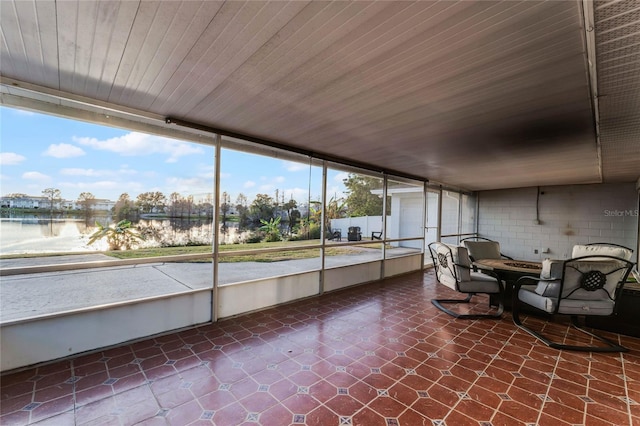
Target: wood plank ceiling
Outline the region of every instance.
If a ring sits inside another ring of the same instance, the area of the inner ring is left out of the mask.
[[[1,47],[0,68],[6,96],[12,84],[28,84],[90,99],[118,108],[139,110],[162,117],[168,116],[274,141],[282,144],[474,190],[544,185],[636,181],[640,174],[640,2],[632,1],[586,3],[586,27],[582,1],[419,1],[362,2],[168,1],[83,1],[22,0],[0,2]]]

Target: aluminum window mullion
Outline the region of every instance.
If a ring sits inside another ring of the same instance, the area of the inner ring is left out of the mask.
[[[214,227],[213,258],[213,276],[211,316],[212,322],[217,322],[217,313],[219,270],[219,254],[220,228],[219,224],[220,214],[220,175],[221,153],[221,141],[222,139],[220,135],[216,135],[215,152],[214,199],[213,225]]]

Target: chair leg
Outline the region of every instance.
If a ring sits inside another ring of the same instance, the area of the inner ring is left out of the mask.
[[[520,319],[518,305],[514,297],[514,304],[512,308],[512,315],[514,323],[520,328],[541,341],[551,348],[562,350],[566,350],[586,352],[610,353],[615,352],[627,352],[630,350],[606,338],[593,333],[581,327],[578,322],[578,317],[574,315],[571,316],[572,327],[594,338],[605,344],[607,346],[584,346],[570,345],[554,342],[541,333],[530,328],[524,325]]]
[[[461,314],[453,311],[442,305],[445,304],[451,304],[470,303],[471,299],[475,294],[470,292],[465,299],[431,299],[432,304],[442,311],[456,318],[463,319],[491,319],[500,318],[504,310],[504,305],[502,299],[500,300],[499,304],[495,313],[489,314]]]
[[[608,346],[585,347],[579,346],[565,345],[557,344],[555,348],[561,349],[581,351],[602,352],[628,352],[629,349],[616,343],[611,340],[587,330],[580,325],[578,321],[578,316],[572,314],[571,319],[572,326],[576,329],[598,340]]]
[[[512,309],[512,316],[514,324],[534,337],[540,340],[548,346],[553,347],[554,343],[546,337],[540,333],[534,330],[529,328],[522,323],[520,316],[519,305],[516,292],[513,298]]]

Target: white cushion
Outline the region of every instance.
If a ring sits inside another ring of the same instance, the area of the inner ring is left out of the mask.
[[[562,314],[583,315],[610,315],[613,311],[615,305],[614,301],[607,299],[598,300],[568,299],[564,299],[560,302],[560,306],[557,311]],[[557,298],[543,296],[532,291],[528,288],[523,288],[529,286],[523,286],[518,293],[518,298],[523,302],[549,313],[553,313],[558,302]]]
[[[543,260],[542,265],[542,270],[539,278],[547,279],[554,278],[562,278],[562,270],[564,261],[560,260],[553,260],[548,258]]]
[[[531,286],[523,286],[520,290],[518,294],[518,298],[523,302],[530,305],[547,312],[552,313],[555,309],[558,299],[549,297],[542,296],[533,291],[529,287]]]
[[[614,301],[606,299],[600,300],[586,300],[564,299],[560,302],[560,306],[558,312],[562,314],[579,315],[594,315],[607,316],[612,314],[615,305]]]
[[[534,291],[540,296],[547,297],[557,298],[559,295],[560,278],[562,278],[564,260],[544,259],[542,263],[542,270],[540,275],[541,281],[539,281]],[[542,281],[550,279],[558,279],[553,281]]]
[[[455,290],[457,286],[456,279],[453,272],[455,267],[455,273],[460,283],[471,281],[471,263],[466,247],[451,245],[439,242],[430,244],[430,250],[438,263],[436,271],[438,281],[443,284]],[[492,280],[497,283],[495,279]]]
[[[544,297],[548,297],[557,298],[559,295],[560,284],[560,280],[556,280],[552,281],[539,281],[535,289],[535,293]]]
[[[454,262],[460,266],[456,266],[457,270],[456,271],[461,282],[468,281],[470,280],[471,264],[467,249],[465,247],[455,246],[450,246],[453,252]]]
[[[614,296],[617,285],[626,271],[625,266],[622,261],[610,260],[598,261],[586,260],[584,261],[568,261],[569,267],[565,268],[564,284],[562,297],[568,297],[572,299],[590,300],[607,299]],[[593,291],[589,291],[580,287],[583,274],[593,271],[598,271],[605,275],[606,279],[603,288]]]
[[[429,245],[429,247],[432,252],[436,268],[437,280],[442,284],[454,290],[457,290],[457,282],[453,273],[453,267],[452,262],[454,261],[451,257],[450,247],[444,243],[436,242]]]
[[[430,246],[438,266],[436,270],[437,274],[437,278],[439,282],[457,291],[456,276],[454,276],[454,270],[459,282],[470,281],[470,269],[471,263],[465,248],[438,242],[430,244]]]
[[[626,260],[630,260],[633,254],[632,250],[621,247],[604,245],[574,245],[572,252],[572,258],[587,256],[593,256],[600,255],[611,256],[625,259]],[[594,259],[591,260],[606,260],[606,258],[600,259]]]
[[[498,242],[488,241],[463,241],[463,245],[467,249],[469,254],[474,260],[485,259],[501,259],[500,247]]]
[[[459,283],[459,287],[461,292],[480,293],[500,293],[500,287],[496,278],[483,274],[474,272],[472,275],[471,280]]]

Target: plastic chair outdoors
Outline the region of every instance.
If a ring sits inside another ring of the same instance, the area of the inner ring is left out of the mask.
[[[605,316],[614,315],[622,288],[634,264],[627,259],[594,252],[590,255],[577,257],[564,261],[547,259],[543,263],[543,269],[540,277],[522,277],[516,282],[513,293],[512,314],[514,323],[519,327],[551,347],[557,349],[598,352],[626,352],[628,349],[604,337],[582,328],[579,322],[579,318],[592,315]],[[520,317],[520,309],[523,304],[548,314],[569,316],[573,327],[584,334],[587,339],[583,344],[570,344],[552,340],[548,333],[544,334],[523,323]],[[605,346],[593,344],[592,339],[600,341]],[[581,250],[574,248],[574,253]]]
[[[341,229],[337,228],[333,228],[329,233],[328,239],[330,240],[341,241],[342,235]]]
[[[434,242],[428,245],[434,266],[438,282],[458,292],[467,294],[466,299],[432,299],[432,304],[444,312],[454,317],[464,319],[477,319],[500,318],[504,309],[503,301],[504,291],[504,285],[490,270],[483,273],[472,271],[471,263],[466,247],[458,247],[439,242]],[[484,314],[465,314],[453,311],[443,306],[443,304],[451,304],[470,303],[473,296],[479,293],[484,294],[498,294],[499,305],[494,313]]]
[[[348,241],[361,241],[362,238],[361,233],[361,228],[357,226],[352,226],[348,228]]]

